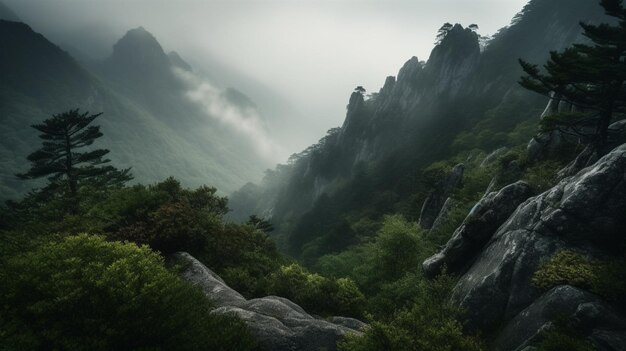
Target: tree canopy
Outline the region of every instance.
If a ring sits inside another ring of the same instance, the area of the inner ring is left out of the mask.
[[[544,129],[574,131],[583,136],[586,143],[593,144],[597,150],[602,152],[607,142],[609,124],[618,116],[626,112],[626,11],[621,0],[602,0],[601,5],[608,16],[614,17],[619,21],[617,25],[604,24],[594,25],[581,23],[584,36],[590,39],[591,44],[575,44],[562,52],[550,52],[550,58],[544,66],[545,73],[536,65],[520,60],[521,65],[526,75],[521,78],[520,83],[523,87],[544,95],[553,97],[572,105],[572,111],[547,116],[542,123]]]
[[[105,165],[111,161],[103,157],[110,152],[105,149],[91,149],[83,151],[76,151],[92,145],[96,139],[103,135],[99,126],[90,125],[100,114],[80,113],[77,108],[60,114],[55,115],[39,124],[31,126],[42,134],[38,136],[43,140],[41,148],[27,156],[32,165],[29,171],[18,176],[23,179],[33,179],[47,177],[49,181],[48,190],[61,188],[68,193],[72,211],[75,212],[78,207],[78,190],[80,186],[90,184],[102,187],[120,185],[131,179],[130,169],[119,170],[110,165]]]

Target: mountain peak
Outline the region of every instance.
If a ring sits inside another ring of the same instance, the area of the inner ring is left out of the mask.
[[[166,67],[171,64],[168,57],[155,37],[143,27],[139,27],[129,30],[113,47],[113,53],[109,60],[117,63],[121,63],[125,65],[140,66]]]
[[[415,79],[421,71],[424,65],[424,63],[419,60],[415,55],[407,61],[399,71],[397,77],[397,81],[400,82],[411,81]]]
[[[21,22],[21,19],[8,7],[1,2],[0,3],[0,20],[10,21],[17,22]]]

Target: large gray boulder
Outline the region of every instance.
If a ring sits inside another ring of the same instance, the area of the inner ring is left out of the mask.
[[[452,302],[467,311],[470,326],[486,330],[494,330],[515,317],[539,298],[542,293],[531,285],[531,279],[540,264],[548,260],[559,250],[575,248],[593,256],[614,245],[623,237],[626,221],[626,143],[603,157],[591,166],[582,170],[574,176],[564,179],[551,189],[524,202],[496,232],[479,255],[471,261],[471,266],[461,277],[454,289]]]
[[[478,254],[496,231],[525,199],[531,196],[531,186],[521,181],[505,187],[498,192],[491,192],[481,199],[472,209],[461,225],[456,229],[451,238],[440,252],[424,261],[423,268],[426,277],[432,278],[440,273],[445,264],[449,272],[458,273]]]
[[[205,294],[217,307],[212,313],[236,315],[246,323],[251,333],[265,349],[276,351],[293,351],[297,350],[310,351],[335,351],[337,342],[349,333],[359,334],[366,325],[358,320],[342,317],[332,317],[328,320],[316,318],[310,315],[299,306],[291,301],[282,297],[272,296],[247,300],[234,290],[229,287],[222,279],[196,259],[187,253],[181,252],[174,254],[171,258],[174,262],[182,263],[183,270],[181,274],[182,278],[201,288]]]
[[[501,331],[493,343],[493,350],[499,351],[523,350],[529,346],[538,342],[543,338],[545,331],[552,330],[555,326],[555,321],[564,319],[568,321],[571,328],[575,328],[581,337],[588,337],[598,350],[626,350],[626,321],[611,308],[594,295],[590,293],[568,285],[554,288],[543,295],[511,320]]]

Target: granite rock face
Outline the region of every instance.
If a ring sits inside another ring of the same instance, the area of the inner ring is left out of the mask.
[[[568,285],[564,285],[552,289],[543,295],[532,304],[507,323],[494,342],[493,349],[497,351],[523,350],[530,345],[541,340],[543,331],[555,328],[554,320],[566,318],[582,335],[587,336],[598,350],[626,350],[626,320],[593,294]]]
[[[483,197],[472,209],[461,225],[454,233],[444,248],[438,253],[427,259],[423,264],[423,269],[426,276],[432,278],[440,273],[444,265],[453,273],[459,272],[480,253],[482,249],[496,231],[508,218],[519,205],[531,195],[531,187],[526,183],[521,181],[505,187],[498,192],[492,192]]]
[[[171,259],[184,264],[182,278],[201,288],[205,295],[218,306],[212,313],[227,314],[233,314],[242,319],[247,325],[251,333],[265,349],[277,351],[290,351],[301,350],[305,351],[336,350],[336,343],[349,333],[359,334],[366,324],[355,319],[343,317],[332,317],[327,320],[316,318],[310,315],[299,306],[291,301],[282,297],[272,296],[247,300],[237,292],[229,287],[221,278],[193,257],[187,253],[181,252],[173,255]]]
[[[531,278],[541,263],[545,262],[562,249],[573,249],[592,256],[609,252],[622,240],[626,221],[626,143],[601,158],[596,163],[565,179],[551,189],[522,203],[488,241],[478,255],[464,263],[470,265],[454,288],[452,302],[468,311],[469,326],[484,330],[494,330],[503,324],[520,323],[510,328],[531,330],[525,334],[540,333],[544,322],[536,323],[525,315],[549,316],[548,310],[553,304],[541,300],[541,292],[531,284]],[[620,342],[626,338],[624,332],[617,329],[605,330],[591,322],[590,340],[603,346],[602,350],[621,350]],[[506,328],[497,340],[504,345],[501,349],[522,349],[523,343],[512,345],[513,339],[506,337]],[[558,300],[557,296],[571,296],[571,290],[553,290],[554,295],[546,300]],[[572,305],[578,308],[591,300],[587,297],[573,299]],[[557,312],[568,313],[572,308],[559,307]]]

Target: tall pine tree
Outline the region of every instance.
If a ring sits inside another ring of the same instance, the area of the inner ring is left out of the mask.
[[[584,36],[590,39],[591,44],[575,44],[562,52],[551,52],[549,61],[544,65],[545,73],[537,66],[520,60],[523,69],[527,75],[521,78],[520,84],[527,89],[549,96],[556,96],[575,107],[576,113],[564,113],[548,116],[542,122],[543,130],[563,130],[574,131],[581,136],[600,153],[606,152],[609,125],[614,120],[622,116],[626,110],[626,12],[622,0],[601,0],[600,3],[607,15],[617,19],[617,25],[606,24],[594,25],[581,23]]]
[[[90,125],[100,114],[81,113],[77,109],[55,115],[39,124],[31,126],[42,133],[38,136],[43,140],[42,147],[28,156],[32,166],[27,173],[17,175],[23,179],[31,179],[47,177],[50,182],[48,189],[59,187],[66,191],[70,211],[75,213],[79,207],[78,189],[84,185],[91,185],[99,187],[106,187],[120,185],[131,179],[130,169],[119,170],[110,165],[105,165],[111,161],[103,158],[110,151],[105,149],[95,149],[83,151],[77,151],[92,145],[96,139],[102,136],[99,126]]]

